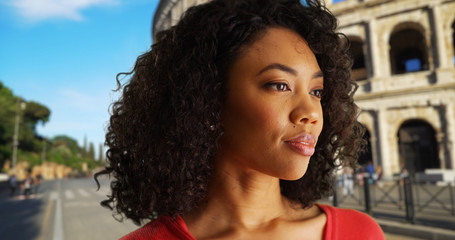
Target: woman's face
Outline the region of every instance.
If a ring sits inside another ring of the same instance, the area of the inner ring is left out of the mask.
[[[320,99],[323,87],[323,77],[315,57],[303,38],[294,32],[284,28],[269,28],[262,37],[243,51],[231,67],[228,73],[228,92],[221,118],[221,123],[226,131],[222,139],[218,160],[227,161],[237,168],[243,171],[260,173],[288,180],[295,180],[301,178],[305,173],[323,125],[323,115]]]

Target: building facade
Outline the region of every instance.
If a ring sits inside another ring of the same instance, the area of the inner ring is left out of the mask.
[[[351,42],[350,50],[354,60],[352,75],[359,85],[355,98],[362,111],[358,119],[367,129],[365,136],[369,148],[360,156],[359,163],[364,164],[371,160],[375,166],[381,165],[386,177],[399,172],[403,163],[410,172],[423,172],[428,169],[437,169],[441,171],[454,171],[455,167],[455,0],[348,0],[333,2],[329,0],[325,4],[339,19],[339,31],[345,34]],[[161,0],[154,17],[152,34],[174,25],[188,7],[208,1],[209,0]]]

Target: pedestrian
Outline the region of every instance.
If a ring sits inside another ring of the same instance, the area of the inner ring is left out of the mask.
[[[377,186],[382,187],[382,183],[381,182],[383,174],[382,168],[379,164],[376,168],[374,176],[374,181]]]
[[[409,179],[407,179],[409,177],[409,173],[404,162],[400,162],[400,166],[399,179],[398,181],[400,185],[404,185],[406,178],[409,182]]]
[[[11,174],[11,176],[9,178],[10,193],[10,197],[13,197],[15,194],[17,187],[17,180],[15,174]]]
[[[39,187],[41,182],[42,176],[40,172],[39,172],[35,175],[34,180],[34,187],[35,185],[34,190],[35,194],[38,194],[39,190]]]
[[[351,62],[346,37],[335,32],[337,20],[318,0],[214,0],[189,9],[175,26],[157,34],[156,40],[150,51],[139,57],[128,82],[122,85],[123,95],[114,103],[106,136],[108,165],[94,177],[112,173],[111,195],[101,203],[137,223],[151,221],[122,239],[319,239],[385,239],[381,228],[369,215],[356,211],[314,203],[331,192],[334,172],[339,166],[355,163],[364,130],[356,119],[359,111],[353,100],[355,85],[350,76]]]
[[[343,195],[346,196],[351,196],[355,193],[353,192],[354,184],[354,177],[353,170],[351,167],[347,166],[343,168],[342,176],[343,182]]]
[[[400,165],[400,169],[399,176],[400,178],[404,178],[410,175],[409,174],[409,173],[406,167],[404,162],[401,162]]]
[[[374,166],[372,162],[373,161],[368,161],[368,163],[366,167],[366,169],[365,169],[368,174],[368,180],[370,184],[373,184],[375,180],[375,171]]]
[[[22,183],[23,195],[26,199],[27,198],[31,197],[32,193],[32,187],[34,183],[33,178],[31,176],[30,171],[27,171],[26,177],[23,184]]]

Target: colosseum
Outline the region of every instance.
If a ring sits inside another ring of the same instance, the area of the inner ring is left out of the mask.
[[[351,41],[351,53],[353,57],[352,77],[357,81],[359,88],[355,96],[355,100],[362,110],[358,119],[367,129],[365,136],[369,148],[359,157],[359,163],[364,164],[371,160],[377,166],[382,166],[385,177],[390,177],[399,172],[402,163],[411,173],[422,172],[441,173],[446,181],[455,179],[455,7],[455,0],[326,0],[326,6],[339,18],[339,31],[345,34]],[[206,2],[208,0],[161,0],[154,16],[153,22],[152,35],[175,24],[187,7]]]

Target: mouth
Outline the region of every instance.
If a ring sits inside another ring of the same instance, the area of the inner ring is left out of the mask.
[[[315,151],[315,147],[316,139],[313,135],[305,133],[304,133],[292,139],[284,141],[291,149],[304,156],[308,156],[309,157],[313,155]]]

